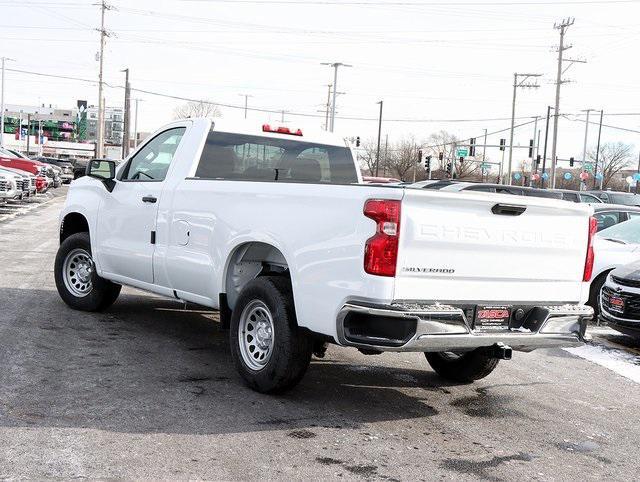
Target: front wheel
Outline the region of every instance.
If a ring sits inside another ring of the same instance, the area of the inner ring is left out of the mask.
[[[479,348],[472,351],[461,353],[443,352],[425,353],[425,357],[430,365],[438,375],[445,379],[456,382],[463,383],[470,383],[488,376],[498,365],[499,359],[491,355],[486,348]]]
[[[311,338],[297,327],[293,298],[289,278],[274,276],[265,276],[250,281],[241,292],[233,309],[230,326],[230,341],[232,358],[240,375],[251,388],[262,393],[280,393],[294,387],[302,378],[310,362],[313,344]]]
[[[98,276],[95,272],[91,251],[89,233],[83,232],[74,234],[65,239],[60,246],[56,256],[54,270],[56,286],[60,296],[66,304],[75,309],[85,311],[100,311],[105,309],[115,302],[121,290],[121,286]]]

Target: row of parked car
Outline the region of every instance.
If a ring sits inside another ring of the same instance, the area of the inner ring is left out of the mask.
[[[0,201],[5,202],[9,200],[23,200],[40,193],[44,193],[53,188],[57,188],[64,184],[68,184],[75,178],[84,173],[85,165],[81,162],[73,162],[47,157],[30,158],[20,152],[0,147]]]

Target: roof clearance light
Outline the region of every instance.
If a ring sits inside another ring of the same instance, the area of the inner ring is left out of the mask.
[[[263,132],[267,132],[285,134],[299,136],[303,136],[302,129],[297,129],[296,131],[292,131],[287,127],[272,127],[268,124],[263,124],[262,129]]]

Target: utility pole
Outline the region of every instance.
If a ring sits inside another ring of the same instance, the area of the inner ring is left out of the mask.
[[[332,84],[327,84],[328,90],[326,105],[325,120],[325,131],[329,131],[329,115],[331,100],[331,96]]]
[[[554,24],[554,29],[559,30],[558,62],[557,69],[556,84],[555,103],[554,118],[551,159],[552,164],[551,181],[551,187],[555,189],[556,175],[557,151],[558,125],[560,112],[559,108],[560,102],[560,96],[561,84],[568,82],[562,80],[562,75],[575,63],[587,63],[583,60],[567,59],[562,58],[564,51],[569,49],[573,46],[564,44],[566,30],[573,25],[575,20],[574,18],[568,18],[559,23]],[[567,67],[563,69],[564,62],[568,63]]]
[[[487,130],[485,127],[484,131],[483,152],[482,158],[481,175],[481,179],[483,183],[484,181],[484,175],[485,167],[484,169],[486,159],[486,155],[487,137]]]
[[[13,61],[13,59],[6,57],[1,57],[1,74],[0,97],[0,147],[4,146],[3,140],[5,120],[5,105],[4,101],[5,79],[5,61]]]
[[[541,188],[544,188],[544,178],[543,176],[546,171],[546,165],[547,149],[549,129],[550,116],[550,112],[552,108],[551,106],[548,106],[547,111],[545,131],[545,135],[543,153],[543,160],[541,180]]]
[[[378,131],[377,146],[376,155],[375,176],[377,177],[379,173],[380,148],[381,142],[381,126],[382,120],[383,104],[382,100],[376,103],[380,104],[379,114]]]
[[[135,100],[135,105],[134,126],[134,149],[137,148],[138,144],[138,112],[139,102],[142,100],[137,98],[133,100]]]
[[[335,120],[336,101],[337,93],[337,81],[338,69],[340,66],[347,67],[354,67],[351,65],[338,62],[332,63],[328,63],[324,62],[326,63],[321,63],[321,65],[326,65],[331,66],[334,70],[333,93],[331,112],[330,127],[330,132],[334,132]]]
[[[594,178],[593,187],[596,188],[596,177],[598,170],[598,165],[600,150],[601,135],[603,118],[603,109],[600,112],[600,118],[598,136],[596,152],[596,156],[594,170]],[[602,171],[602,178],[600,184],[600,189],[602,189],[603,182],[604,176],[604,165]]]
[[[100,34],[99,70],[98,95],[98,127],[97,134],[96,157],[101,158],[103,157],[104,147],[104,110],[103,87],[103,80],[104,54],[106,38],[110,35],[105,29],[105,11],[113,8],[106,3],[105,0],[101,0],[99,5],[101,10],[101,26],[99,30]]]
[[[122,153],[122,158],[124,159],[128,156],[129,152],[130,128],[130,95],[129,72],[129,67],[121,71],[125,73],[125,96],[124,103],[123,130]]]
[[[248,107],[248,98],[254,96],[247,94],[238,94],[243,97],[244,97],[245,100],[244,105],[244,119],[247,119]]]
[[[516,98],[517,88],[539,88],[539,84],[526,83],[527,79],[534,77],[540,77],[542,74],[524,74],[514,73],[513,93],[512,102],[512,110],[510,132],[508,167],[507,176],[508,180],[507,184],[511,185],[512,169],[513,143],[514,133]]]

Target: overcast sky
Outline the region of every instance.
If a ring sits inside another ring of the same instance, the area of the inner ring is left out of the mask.
[[[114,9],[106,13],[106,25],[111,33],[105,55],[105,80],[112,85],[123,85],[122,68],[130,67],[132,87],[179,96],[210,99],[220,103],[243,105],[241,94],[250,94],[249,106],[322,116],[318,118],[285,115],[291,125],[319,127],[324,121],[322,113],[333,71],[320,62],[342,62],[354,65],[339,71],[338,115],[374,120],[336,120],[336,131],[347,136],[375,137],[377,130],[378,100],[384,100],[384,132],[393,140],[409,134],[421,139],[442,128],[462,137],[481,136],[485,128],[490,131],[509,127],[513,72],[540,73],[539,89],[518,90],[517,117],[545,116],[547,105],[553,105],[558,33],[552,26],[566,16],[576,17],[566,36],[572,46],[566,56],[588,61],[571,66],[564,77],[573,81],[562,86],[561,113],[576,114],[586,107],[619,114],[640,112],[638,51],[640,44],[640,1],[466,0],[302,1],[138,0],[109,0]],[[15,59],[7,68],[96,80],[99,10],[96,0],[0,0],[0,54]],[[97,105],[97,86],[88,83],[7,72],[5,102],[12,104],[52,104],[65,109],[81,98]],[[170,119],[178,101],[136,92],[140,102],[139,130],[153,130]],[[559,157],[581,156],[584,124],[572,116],[560,124]],[[640,146],[640,134],[605,128],[602,142],[619,140]],[[604,123],[640,131],[640,116],[606,116]],[[106,89],[107,105],[122,105],[123,91],[115,88]],[[533,124],[516,130],[516,143],[526,145],[533,132]],[[280,114],[249,112],[249,119],[258,123],[279,119]],[[222,108],[224,118],[243,118],[242,110]],[[590,127],[589,145],[596,146],[597,126]],[[433,120],[429,122],[397,122],[390,119]],[[444,122],[455,119],[473,119],[473,122]],[[495,144],[504,133],[488,139]]]

